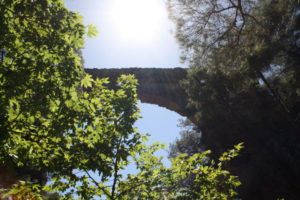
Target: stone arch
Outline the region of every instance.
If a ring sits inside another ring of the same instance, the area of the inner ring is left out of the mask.
[[[112,68],[108,69],[85,69],[85,71],[93,76],[93,78],[100,78],[109,77],[111,83],[108,87],[115,88],[114,84],[117,78],[122,74],[134,74],[137,79],[139,84],[137,88],[137,92],[139,100],[143,103],[148,103],[157,105],[168,109],[188,118],[194,122],[194,115],[193,110],[187,108],[187,95],[183,88],[180,85],[180,81],[186,77],[186,69],[182,68],[123,68],[121,69]]]

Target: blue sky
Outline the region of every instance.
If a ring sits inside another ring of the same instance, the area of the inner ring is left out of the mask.
[[[79,12],[84,18],[84,25],[91,24],[98,26],[99,35],[94,38],[86,40],[85,50],[83,48],[83,55],[85,62],[85,67],[90,68],[114,68],[137,67],[149,67],[166,68],[181,67],[184,65],[180,63],[180,51],[172,34],[173,25],[169,20],[167,16],[167,11],[163,0],[150,0],[156,7],[152,7],[146,4],[148,0],[65,0],[66,6],[73,11]],[[141,133],[151,133],[150,142],[159,142],[168,144],[173,141],[179,136],[178,119],[182,117],[176,113],[155,105],[138,103],[143,117],[136,124]],[[117,9],[114,8],[125,2],[136,2],[148,6],[147,10],[140,10],[141,15],[148,11],[152,18],[143,18],[151,26],[153,26],[153,30],[141,30],[149,28],[143,24],[134,26],[127,24],[128,20],[135,20],[128,17],[125,22],[126,14],[135,14],[131,4],[126,10],[127,4]],[[112,16],[115,11],[124,15],[116,19]],[[135,30],[131,38],[130,32],[126,32],[128,26]],[[166,156],[167,152],[160,152],[159,155]],[[147,34],[152,31],[148,38],[142,34]],[[156,18],[156,21],[150,21]],[[126,25],[125,28],[120,25]],[[139,33],[141,35],[133,35]],[[165,158],[167,164],[168,162]]]
[[[126,39],[122,38],[123,33],[116,29],[116,25],[113,20],[111,14],[114,4],[117,0],[65,0],[66,5],[70,10],[79,12],[84,18],[84,23],[96,25],[99,32],[97,37],[87,40],[83,53],[85,61],[85,66],[89,68],[104,68],[139,67],[181,67],[182,65],[179,61],[180,52],[175,40],[171,34],[173,27],[167,16],[167,11],[163,0],[150,0],[155,1],[161,6],[163,12],[164,12],[159,21],[159,28],[156,28],[156,36],[150,41],[137,41],[133,38]],[[155,10],[152,15],[156,15]],[[124,2],[129,0],[120,0]],[[138,0],[141,1],[148,1],[146,0]]]

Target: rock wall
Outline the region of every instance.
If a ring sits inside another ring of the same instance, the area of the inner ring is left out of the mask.
[[[186,108],[187,102],[187,96],[184,90],[180,85],[180,81],[186,77],[186,69],[180,68],[125,68],[119,69],[112,68],[108,69],[85,69],[85,71],[93,76],[93,78],[100,78],[109,77],[110,83],[109,87],[116,89],[115,83],[117,78],[122,74],[134,74],[137,79],[139,84],[137,88],[138,97],[141,102],[144,103],[156,104],[157,105],[168,109],[188,118],[193,121],[193,111]]]

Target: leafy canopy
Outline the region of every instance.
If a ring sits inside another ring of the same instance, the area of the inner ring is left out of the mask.
[[[212,149],[214,159],[229,147],[242,141],[245,142],[246,150],[241,159],[230,166],[240,177],[246,183],[241,186],[240,194],[243,199],[266,199],[282,197],[289,199],[299,196],[299,188],[290,188],[291,185],[296,185],[298,181],[299,165],[300,99],[300,67],[300,36],[299,31],[300,17],[299,12],[300,0],[168,0],[169,15],[176,25],[176,38],[182,50],[183,58],[189,65],[187,78],[182,83],[188,95],[190,108],[196,111],[197,129],[201,131],[201,140],[194,142],[189,141],[183,136],[176,144],[173,154],[183,151],[189,153],[189,150],[200,149]],[[189,135],[196,135],[186,130]]]
[[[142,142],[147,138],[136,131],[134,124],[138,118],[137,97],[136,90],[137,80],[131,75],[120,77],[117,82],[118,90],[107,89],[108,79],[94,79],[83,71],[81,59],[78,53],[84,44],[84,35],[94,36],[98,33],[93,26],[88,25],[88,32],[82,22],[82,17],[77,13],[68,11],[61,0],[1,0],[0,5],[0,48],[2,52],[0,64],[0,128],[1,132],[0,141],[0,159],[1,165],[15,170],[15,176],[11,183],[0,182],[9,189],[4,191],[4,195],[14,195],[23,198],[42,198],[41,192],[58,192],[62,195],[61,199],[73,199],[75,194],[81,199],[92,199],[104,196],[108,199],[160,199],[163,194],[177,199],[188,198],[211,198],[220,197],[229,198],[236,195],[235,188],[240,184],[236,177],[232,176],[226,171],[222,169],[223,162],[236,155],[241,146],[237,146],[235,151],[231,151],[220,159],[218,163],[210,162],[207,157],[208,152],[191,156],[182,155],[172,160],[172,168],[168,169],[162,164],[161,159],[151,155],[161,146],[156,144],[148,148]],[[119,171],[129,164],[129,157],[132,157],[140,172],[136,175],[129,175],[125,180]],[[184,180],[190,176],[194,176],[195,184],[190,188],[184,187]],[[47,180],[46,173],[52,180],[45,186]],[[0,174],[5,176],[6,170]]]

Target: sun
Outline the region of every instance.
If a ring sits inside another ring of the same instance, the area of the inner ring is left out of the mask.
[[[165,12],[164,7],[162,0],[114,0],[112,6],[111,13],[112,23],[121,39],[139,42],[145,42],[153,40],[157,35],[162,24],[161,23],[163,16]]]

